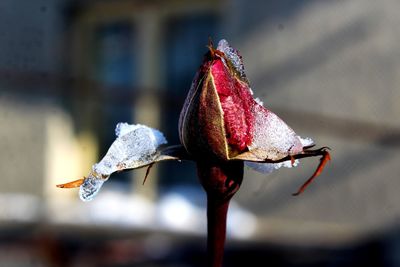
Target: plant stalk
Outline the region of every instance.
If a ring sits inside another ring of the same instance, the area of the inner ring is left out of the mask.
[[[226,225],[227,213],[229,205],[230,200],[223,201],[215,200],[212,196],[208,196],[207,199],[207,249],[207,266],[212,267],[218,267],[222,266],[226,233]]]
[[[207,194],[207,228],[208,232],[207,237],[207,267],[220,267],[222,266],[226,233],[226,227],[227,213],[231,197],[235,194],[240,187],[243,177],[243,162],[239,161],[232,162],[198,162],[197,165],[198,173],[200,181]]]

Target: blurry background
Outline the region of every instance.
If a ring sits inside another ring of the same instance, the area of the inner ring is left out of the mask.
[[[171,144],[178,144],[177,129],[178,116],[193,76],[201,62],[210,35],[215,42],[224,37],[242,54],[253,90],[258,97],[302,136],[310,136],[320,145],[332,147],[332,160],[320,177],[299,197],[290,196],[310,175],[318,164],[318,158],[303,160],[299,167],[280,171],[267,176],[247,169],[242,187],[235,197],[229,215],[229,229],[225,266],[293,266],[400,266],[400,88],[400,3],[395,0],[371,1],[323,1],[307,0],[253,1],[237,0],[215,1],[42,0],[30,1],[1,0],[0,8],[0,266],[203,266],[205,254],[205,197],[197,181],[195,167],[192,163],[162,163],[153,168],[145,186],[141,185],[144,175],[144,169],[112,176],[94,202],[80,202],[76,190],[59,190],[54,185],[82,177],[104,155],[114,138],[114,128],[117,122],[142,123],[162,130]]]

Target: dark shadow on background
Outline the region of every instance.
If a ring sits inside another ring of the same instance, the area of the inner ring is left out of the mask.
[[[288,83],[316,69],[324,63],[335,57],[347,48],[356,44],[366,39],[369,26],[366,19],[358,19],[358,20],[342,28],[337,30],[317,43],[302,50],[287,60],[269,68],[260,73],[256,74],[252,80],[258,84],[269,84],[269,90],[273,89],[277,90]]]
[[[329,0],[303,0],[299,1],[295,0],[266,1],[261,0],[251,1],[252,2],[246,1],[230,3],[235,6],[236,10],[240,10],[240,14],[246,18],[241,19],[237,29],[233,30],[239,34],[234,38],[242,38],[246,39],[248,36],[259,32],[259,28],[254,26],[261,25],[268,25],[284,28],[287,20],[299,13],[306,8],[316,3],[329,2]]]

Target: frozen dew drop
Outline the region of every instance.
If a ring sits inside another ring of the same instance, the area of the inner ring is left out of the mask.
[[[79,196],[81,200],[85,202],[90,201],[95,197],[101,188],[105,181],[106,180],[100,179],[99,179],[93,176],[90,176],[86,178],[85,179],[79,190]]]

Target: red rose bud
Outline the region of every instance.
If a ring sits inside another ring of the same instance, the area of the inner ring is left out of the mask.
[[[221,40],[215,50],[211,45],[193,81],[180,116],[179,125],[179,132],[181,141],[187,152],[197,161],[218,161],[241,160],[255,162],[270,163],[265,169],[272,170],[283,166],[287,167],[297,164],[296,159],[307,157],[323,156],[316,172],[312,176],[299,190],[296,194],[301,193],[314,178],[320,174],[330,156],[325,147],[315,150],[309,150],[315,144],[309,139],[302,139],[283,121],[275,114],[263,107],[259,100],[253,98],[253,94],[245,74],[243,62],[237,50],[233,49],[225,40]]]
[[[290,155],[301,153],[303,147],[299,138],[294,131],[273,113],[267,110],[254,99],[247,79],[244,70],[242,59],[236,50],[229,46],[226,40],[220,40],[217,49],[209,47],[209,51],[205,56],[204,61],[195,77],[181,113],[179,127],[181,141],[187,151],[195,157],[210,156],[220,160],[240,159],[254,161],[278,160]]]

